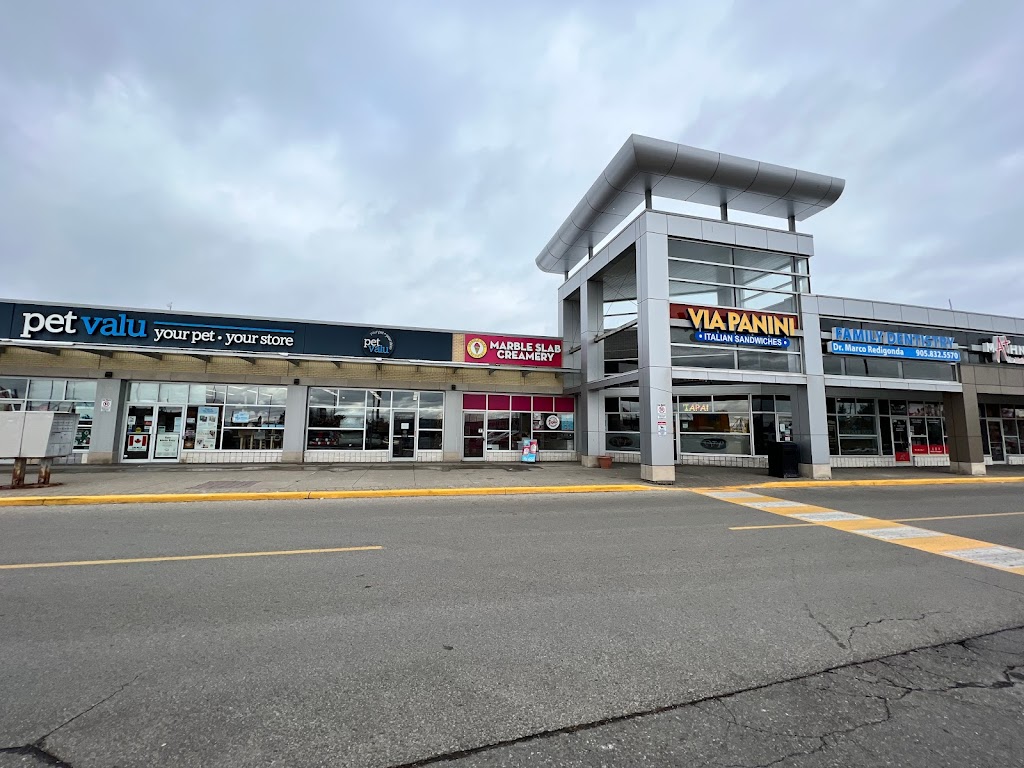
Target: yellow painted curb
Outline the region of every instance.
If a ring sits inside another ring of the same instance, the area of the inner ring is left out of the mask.
[[[791,481],[772,481],[760,483],[737,485],[728,487],[740,489],[763,488],[855,487],[939,485],[960,484],[989,484],[1024,483],[1024,476],[983,477],[918,478],[908,478],[849,480],[813,480]]]
[[[510,495],[655,491],[664,489],[654,485],[623,484],[619,485],[588,485],[458,488],[442,488],[361,490],[210,493],[47,496],[31,496],[0,498],[0,507],[96,505],[101,504],[166,503],[283,500],[347,499]]]

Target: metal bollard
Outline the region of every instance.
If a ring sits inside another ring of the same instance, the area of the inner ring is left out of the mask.
[[[22,458],[15,458],[12,476],[12,488],[20,488],[24,486],[26,459]]]
[[[40,460],[37,480],[37,484],[42,485],[49,485],[51,476],[52,458],[44,458]]]

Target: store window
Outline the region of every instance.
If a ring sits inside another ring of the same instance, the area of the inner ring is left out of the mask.
[[[0,379],[0,411],[17,411],[28,410],[78,413],[79,423],[74,445],[75,451],[86,451],[90,447],[96,392],[96,380],[89,380],[4,377]]]
[[[831,455],[854,456],[894,456],[897,462],[910,462],[912,455],[949,453],[942,404],[935,402],[910,402],[902,400],[827,397],[826,402],[830,451]]]
[[[874,399],[827,398],[826,402],[830,449],[831,455],[856,456],[878,456],[880,451],[878,435],[877,404]]]
[[[640,432],[639,397],[633,397],[605,397],[605,408],[606,432],[605,440],[607,450],[621,452],[640,452]]]
[[[537,439],[539,451],[574,451],[575,447],[574,399],[570,397],[500,394],[466,393],[463,397],[463,454],[465,458],[481,458],[488,452],[519,450],[523,440]]]
[[[1006,404],[979,404],[979,411],[982,416],[981,423],[984,453],[995,463],[1007,462],[1007,456],[1014,456],[1024,454],[1024,408]]]
[[[676,397],[676,409],[679,421],[679,435],[678,452],[692,454],[711,454],[752,455],[750,396],[719,396]]]
[[[426,392],[309,387],[306,449],[315,450],[394,451],[393,458],[413,458],[416,450],[442,450],[444,396],[443,392]]]
[[[204,384],[161,382],[129,382],[124,459],[177,459],[179,450],[282,450],[286,411],[287,387],[246,384]]]

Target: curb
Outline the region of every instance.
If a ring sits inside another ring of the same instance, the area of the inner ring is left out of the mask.
[[[665,490],[653,485],[625,484],[621,485],[589,485],[453,488],[423,488],[371,490],[340,490],[216,493],[148,494],[92,495],[66,496],[31,496],[0,498],[0,507],[97,505],[102,504],[164,503],[289,500],[401,498],[459,496],[506,496],[540,494],[637,492]]]
[[[778,481],[730,486],[736,488],[818,488],[841,487],[871,487],[971,484],[991,484],[1024,483],[1024,476],[986,477],[975,477],[925,478],[907,478],[847,480],[824,480]]]

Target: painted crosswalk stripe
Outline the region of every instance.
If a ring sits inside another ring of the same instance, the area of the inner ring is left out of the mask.
[[[824,522],[854,520],[863,520],[870,519],[863,516],[850,513],[835,511],[827,511],[829,512],[796,513],[788,516],[808,522]]]
[[[1017,568],[1024,567],[1024,551],[1000,546],[990,546],[974,548],[966,550],[955,550],[944,553],[948,556],[981,564],[1005,568]]]
[[[856,530],[856,534],[888,540],[919,538],[933,537],[943,534],[938,534],[934,531],[910,526],[897,525],[880,528],[866,529]]]
[[[1024,550],[903,524],[895,521],[855,514],[813,505],[728,489],[690,489],[691,492],[749,508],[820,526],[957,560],[1024,576]]]

